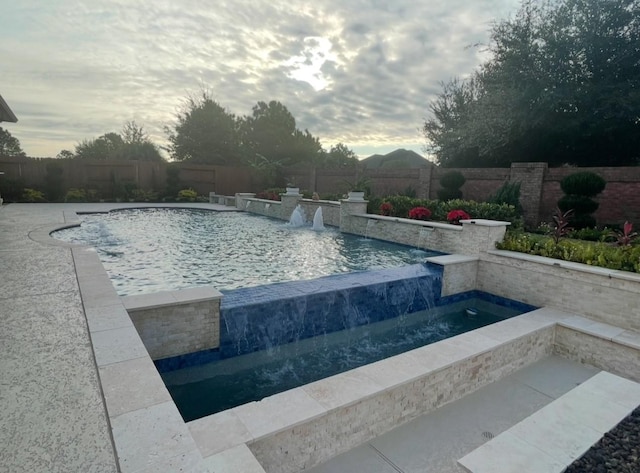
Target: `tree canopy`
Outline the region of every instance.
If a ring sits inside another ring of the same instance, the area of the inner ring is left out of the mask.
[[[19,140],[13,136],[11,134],[9,131],[0,127],[0,156],[15,157],[24,157],[26,156],[24,152],[21,147]]]
[[[113,132],[107,133],[95,139],[88,140],[84,140],[77,144],[74,153],[63,149],[57,156],[61,158],[68,158],[102,160],[130,160],[153,161],[160,161],[164,160],[157,147],[149,138],[142,126],[138,126],[133,120],[125,124],[120,134]]]
[[[515,161],[546,161],[551,165],[572,164],[586,166],[639,164],[640,158],[640,0],[554,0],[542,3],[529,0],[523,2],[515,17],[495,24],[492,29],[488,49],[492,57],[466,80],[455,79],[443,84],[441,92],[430,105],[431,116],[422,127],[428,149],[442,166],[506,166]]]
[[[170,144],[167,148],[174,160],[224,165],[233,164],[246,164],[263,166],[265,162],[280,166],[285,166],[308,162],[314,162],[324,153],[319,139],[306,130],[302,131],[297,128],[295,119],[286,106],[277,101],[259,102],[253,107],[251,115],[239,117],[229,112],[219,104],[213,100],[208,92],[202,92],[200,96],[188,98],[184,109],[177,114],[176,121],[173,126],[165,128]]]
[[[240,147],[240,120],[213,100],[207,92],[202,92],[200,97],[189,97],[183,111],[178,113],[173,127],[165,127],[169,142],[168,150],[172,158],[179,161],[190,161],[198,163],[217,164],[221,165],[235,163],[243,156]]]

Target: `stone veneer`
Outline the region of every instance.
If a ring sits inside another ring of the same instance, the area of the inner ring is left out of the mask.
[[[207,286],[176,291],[166,291],[149,294],[125,296],[121,299],[130,316],[152,359],[156,360],[215,348],[219,347],[220,333],[220,302],[223,295],[214,288]]]
[[[482,254],[478,267],[477,282],[477,289],[537,306],[552,306],[584,315],[598,321],[610,324],[625,329],[640,331],[640,274],[614,270],[513,252],[493,250]]]

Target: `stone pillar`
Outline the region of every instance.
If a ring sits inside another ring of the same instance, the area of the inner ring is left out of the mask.
[[[294,210],[302,198],[302,195],[298,193],[297,189],[294,191],[281,194],[280,218],[284,220],[289,220]],[[307,218],[310,216],[306,216]]]
[[[417,197],[421,199],[430,199],[430,191],[432,175],[433,165],[429,165],[419,169],[419,182],[417,192]]]
[[[346,199],[340,201],[340,231],[342,232],[356,234],[363,234],[364,230],[358,227],[356,220],[367,222],[362,219],[354,219],[353,215],[365,215],[367,212],[367,205],[368,201],[362,200],[352,200]]]
[[[548,167],[547,163],[512,163],[510,173],[510,182],[521,182],[520,195],[520,200],[523,210],[525,226],[530,228],[535,227],[540,223],[540,211],[544,178]]]
[[[496,243],[502,241],[505,235],[507,227],[511,224],[510,222],[481,219],[460,220],[462,227],[462,234],[461,247],[459,252],[466,255],[474,255],[496,249],[495,247]]]
[[[235,204],[237,209],[242,210],[246,210],[247,208],[247,203],[249,202],[247,199],[255,197],[255,193],[236,193],[235,196]]]

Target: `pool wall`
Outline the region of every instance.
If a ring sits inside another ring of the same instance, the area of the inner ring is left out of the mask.
[[[214,288],[205,286],[177,291],[167,291],[151,294],[135,295],[122,297],[122,301],[130,316],[152,359],[157,359],[171,357],[218,348],[220,337],[220,301],[223,295]]]
[[[426,309],[435,306],[441,295],[442,267],[434,265],[416,264],[398,268],[334,275],[311,280],[280,283],[263,286],[225,291],[221,306],[220,356],[224,358],[266,349],[295,341],[371,323]]]
[[[495,249],[495,243],[502,240],[510,222],[495,221],[482,219],[463,220],[461,225],[367,214],[367,202],[362,200],[318,201],[303,199],[301,195],[281,195],[282,202],[255,199],[255,194],[236,194],[236,207],[240,210],[289,221],[292,212],[298,204],[303,208],[307,222],[311,224],[315,211],[321,206],[325,225],[338,226],[341,232],[364,236],[370,238],[399,243],[418,248],[428,249],[446,253],[473,255]]]

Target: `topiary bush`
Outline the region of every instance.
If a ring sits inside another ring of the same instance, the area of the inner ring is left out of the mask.
[[[558,202],[558,207],[565,212],[573,208],[574,212],[570,222],[574,229],[590,228],[595,227],[596,221],[592,214],[597,210],[600,205],[591,198],[594,197],[603,191],[606,185],[606,181],[600,176],[591,172],[579,172],[565,177],[560,184],[562,189],[565,194]]]
[[[439,181],[442,189],[438,190],[437,193],[439,200],[445,201],[453,199],[462,199],[462,192],[460,189],[466,181],[466,179],[462,173],[458,171],[450,171],[441,176]]]

